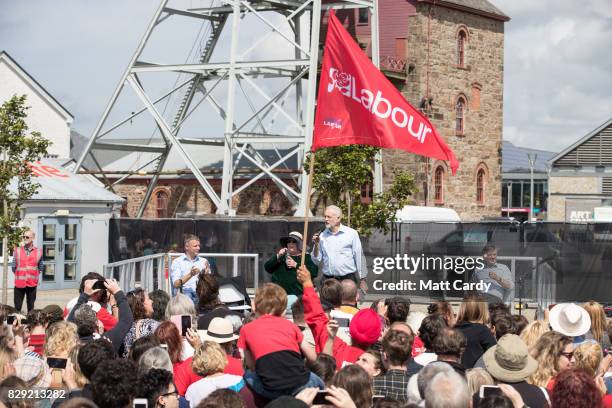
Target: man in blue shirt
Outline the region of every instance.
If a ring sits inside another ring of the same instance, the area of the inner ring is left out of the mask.
[[[178,288],[182,288],[183,293],[191,298],[197,306],[198,300],[198,296],[196,290],[197,282],[197,278],[193,279],[203,270],[206,274],[211,274],[209,262],[204,258],[198,256],[200,249],[200,242],[198,237],[194,235],[188,235],[185,239],[185,253],[172,262],[171,271],[171,280],[174,294]]]
[[[349,227],[342,225],[341,221],[342,217],[342,211],[338,206],[327,206],[324,213],[326,229],[320,233],[313,235],[313,249],[311,255],[314,263],[318,265],[323,274],[323,280],[333,278],[339,280],[350,279],[355,281],[363,291],[367,291],[367,285],[366,281],[367,271],[362,262],[363,253],[359,235],[355,230]]]

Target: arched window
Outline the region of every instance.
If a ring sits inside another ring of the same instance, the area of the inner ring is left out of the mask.
[[[465,99],[462,95],[457,98],[455,109],[456,111],[456,135],[463,135],[465,128],[465,120],[466,106],[467,104]]]
[[[477,171],[476,180],[476,198],[477,204],[485,204],[485,195],[486,175],[485,171],[482,167]]]
[[[435,171],[434,176],[434,199],[435,203],[439,204],[444,202],[444,174],[445,172],[443,166],[438,166]]]
[[[467,34],[465,30],[461,28],[457,35],[457,66],[465,69],[465,51],[467,39]]]
[[[157,218],[167,218],[168,216],[168,193],[162,190],[161,190],[157,192],[155,196],[156,200],[156,206]]]

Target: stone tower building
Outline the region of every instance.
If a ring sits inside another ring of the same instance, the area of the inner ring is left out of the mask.
[[[456,154],[461,165],[457,175],[452,176],[447,163],[420,157],[397,150],[384,150],[383,155],[383,172],[385,185],[390,183],[394,170],[410,170],[415,176],[420,190],[415,199],[417,205],[443,206],[455,209],[463,220],[478,220],[485,216],[499,216],[501,212],[501,154],[503,119],[504,23],[510,19],[487,0],[379,0],[381,68],[396,85],[412,105],[427,113],[436,128]],[[366,15],[357,15],[355,32],[364,49],[371,50],[367,33]]]

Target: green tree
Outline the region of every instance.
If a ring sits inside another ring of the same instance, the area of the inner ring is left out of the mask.
[[[28,127],[25,120],[29,108],[25,106],[26,95],[18,96],[16,95],[1,105],[0,110],[0,197],[2,201],[2,207],[0,217],[0,234],[3,239],[4,268],[2,302],[7,304],[8,264],[8,249],[18,244],[25,228],[17,226],[20,220],[22,204],[36,193],[40,185],[31,179],[33,174],[29,164],[46,155],[50,142],[42,137],[39,132],[32,132],[28,135]]]
[[[362,186],[373,183],[373,166],[379,148],[363,145],[349,145],[321,149],[316,152],[313,187],[318,195],[318,199],[328,204],[338,205],[343,211],[347,224],[354,228],[363,236],[369,236],[375,228],[385,232],[389,231],[389,221],[393,220],[397,211],[409,203],[411,196],[416,190],[413,174],[406,172],[396,172],[391,186],[382,193],[373,195],[371,204],[363,204],[360,199]],[[308,171],[310,167],[311,155],[306,164]]]

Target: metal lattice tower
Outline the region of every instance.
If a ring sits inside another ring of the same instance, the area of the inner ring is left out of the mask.
[[[85,171],[104,179],[109,188],[145,171],[152,176],[138,213],[141,218],[173,148],[221,214],[234,215],[231,198],[262,177],[270,178],[296,209],[295,215],[304,215],[306,210],[307,178],[304,172],[283,179],[274,172],[292,159],[301,164],[311,145],[316,95],[316,74],[320,56],[319,49],[321,14],[327,9],[369,8],[373,61],[378,67],[378,0],[340,0],[330,1],[264,0],[200,0],[198,8],[193,6],[194,1],[176,0],[176,3],[189,3],[190,7],[182,7],[171,0],[163,0],[150,22],[75,168],[75,172]],[[201,171],[201,156],[193,157],[192,146],[222,149],[223,165],[221,191],[218,195]],[[112,185],[105,175],[111,173],[99,159],[102,155],[114,153],[133,154],[136,158]],[[236,164],[245,158],[259,171],[237,189],[233,188]],[[375,170],[375,190],[380,191],[382,183],[380,164]],[[262,149],[274,149],[277,155],[272,162],[261,154]],[[181,47],[191,44],[191,51],[181,55]],[[171,40],[180,31],[184,38]]]

